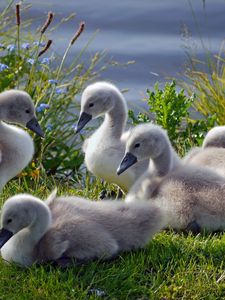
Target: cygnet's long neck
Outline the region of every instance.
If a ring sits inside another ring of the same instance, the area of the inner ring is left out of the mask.
[[[119,94],[115,94],[114,96],[113,94],[114,100],[114,104],[112,108],[109,112],[106,113],[104,121],[102,125],[102,127],[109,137],[110,136],[111,136],[115,138],[120,138],[125,130],[125,126],[127,121],[127,105],[123,96]]]
[[[167,143],[162,153],[157,157],[153,159],[151,157],[150,161],[150,165],[149,166],[151,173],[153,172],[155,176],[164,176],[169,172],[176,168],[179,164],[180,163],[180,159],[172,147],[169,143]]]
[[[52,221],[50,209],[49,210],[48,206],[40,201],[40,202],[35,203],[31,203],[31,209],[35,211],[36,215],[34,220],[28,228],[31,234],[31,240],[35,243],[37,243],[47,231]]]

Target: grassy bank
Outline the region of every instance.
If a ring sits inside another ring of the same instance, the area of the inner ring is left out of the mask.
[[[23,269],[14,265],[7,265],[0,259],[0,299],[63,299],[170,299],[225,299],[225,279],[224,262],[225,238],[222,234],[210,235],[204,234],[196,236],[179,234],[170,231],[160,233],[143,249],[128,253],[122,253],[115,260],[108,262],[95,261],[85,265],[73,266],[67,269],[62,269],[48,265]],[[45,185],[37,183],[27,189],[24,183],[13,181],[8,184],[1,196],[1,203],[11,195],[23,191],[31,192],[40,197],[45,198],[56,183],[59,188],[59,194],[71,194],[84,195],[85,197],[96,198],[102,187],[99,182],[95,183],[95,189],[75,189],[66,184],[62,186],[49,178]]]

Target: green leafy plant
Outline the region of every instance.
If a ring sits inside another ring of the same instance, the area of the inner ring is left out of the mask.
[[[154,91],[147,90],[148,99],[146,99],[149,108],[149,112],[141,113],[136,117],[133,111],[129,111],[129,116],[133,124],[145,123],[154,120],[154,122],[166,129],[169,137],[173,145],[180,154],[184,155],[186,151],[192,147],[201,145],[203,139],[205,134],[215,123],[215,116],[212,116],[206,119],[195,120],[190,117],[190,110],[195,99],[195,95],[193,94],[189,97],[185,95],[184,90],[178,92],[176,89],[176,82],[172,81],[171,83],[166,83],[164,89],[160,89],[158,82],[154,87]]]

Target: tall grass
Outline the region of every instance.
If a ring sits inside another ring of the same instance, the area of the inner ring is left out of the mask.
[[[187,66],[185,72],[186,80],[181,83],[185,90],[190,94],[194,92],[196,95],[196,100],[193,104],[194,108],[204,116],[207,117],[215,113],[218,125],[223,125],[225,122],[225,60],[224,56],[225,52],[224,43],[223,41],[219,54],[215,55],[209,52],[207,61],[203,61],[199,60],[195,57],[189,57],[187,62]]]
[[[196,44],[192,42],[191,35],[187,27],[185,31],[183,31],[183,35],[185,43],[184,44],[186,56],[184,75],[183,79],[179,81],[180,86],[186,90],[189,95],[195,93],[196,97],[192,107],[201,115],[207,118],[212,115],[216,115],[216,121],[218,125],[223,125],[225,118],[225,40],[222,41],[220,49],[218,49],[218,54],[211,51],[202,36],[198,20],[191,1],[187,0],[192,13],[201,47],[201,50],[203,54],[203,58],[199,59],[199,55],[195,51]],[[203,11],[205,18],[205,24],[207,27],[207,18],[206,13],[207,1],[203,1]]]

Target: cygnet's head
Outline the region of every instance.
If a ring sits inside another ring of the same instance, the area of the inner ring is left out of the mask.
[[[42,201],[37,198],[27,194],[19,194],[8,199],[4,204],[1,213],[1,220],[0,241],[0,249],[11,237],[22,229],[27,227],[32,224],[36,220],[37,216],[36,203],[38,202],[42,206],[44,205]]]
[[[119,175],[127,169],[136,163],[136,162],[151,158],[155,159],[161,155],[168,144],[168,138],[166,132],[160,127],[156,125],[152,124],[142,124],[138,125],[132,129],[128,137],[126,142],[126,146],[125,155],[120,164],[117,170],[117,174]]]
[[[0,93],[0,100],[1,118],[5,121],[20,124],[28,128],[33,131],[37,134],[43,137],[44,135],[43,131],[42,131],[35,114],[35,110],[34,105],[30,96],[26,92],[18,90],[9,90],[4,92]]]
[[[126,105],[125,99],[121,93],[117,88],[117,87],[110,83],[106,82],[96,82],[96,83],[89,85],[83,92],[81,99],[81,107],[80,116],[76,128],[76,133],[80,132],[83,127],[92,119],[98,118],[98,117],[103,115],[111,110],[114,106],[118,98],[120,98],[122,102]]]
[[[214,147],[225,148],[225,126],[217,126],[213,128],[206,134],[206,135],[204,139],[202,147],[204,148],[209,147]]]

